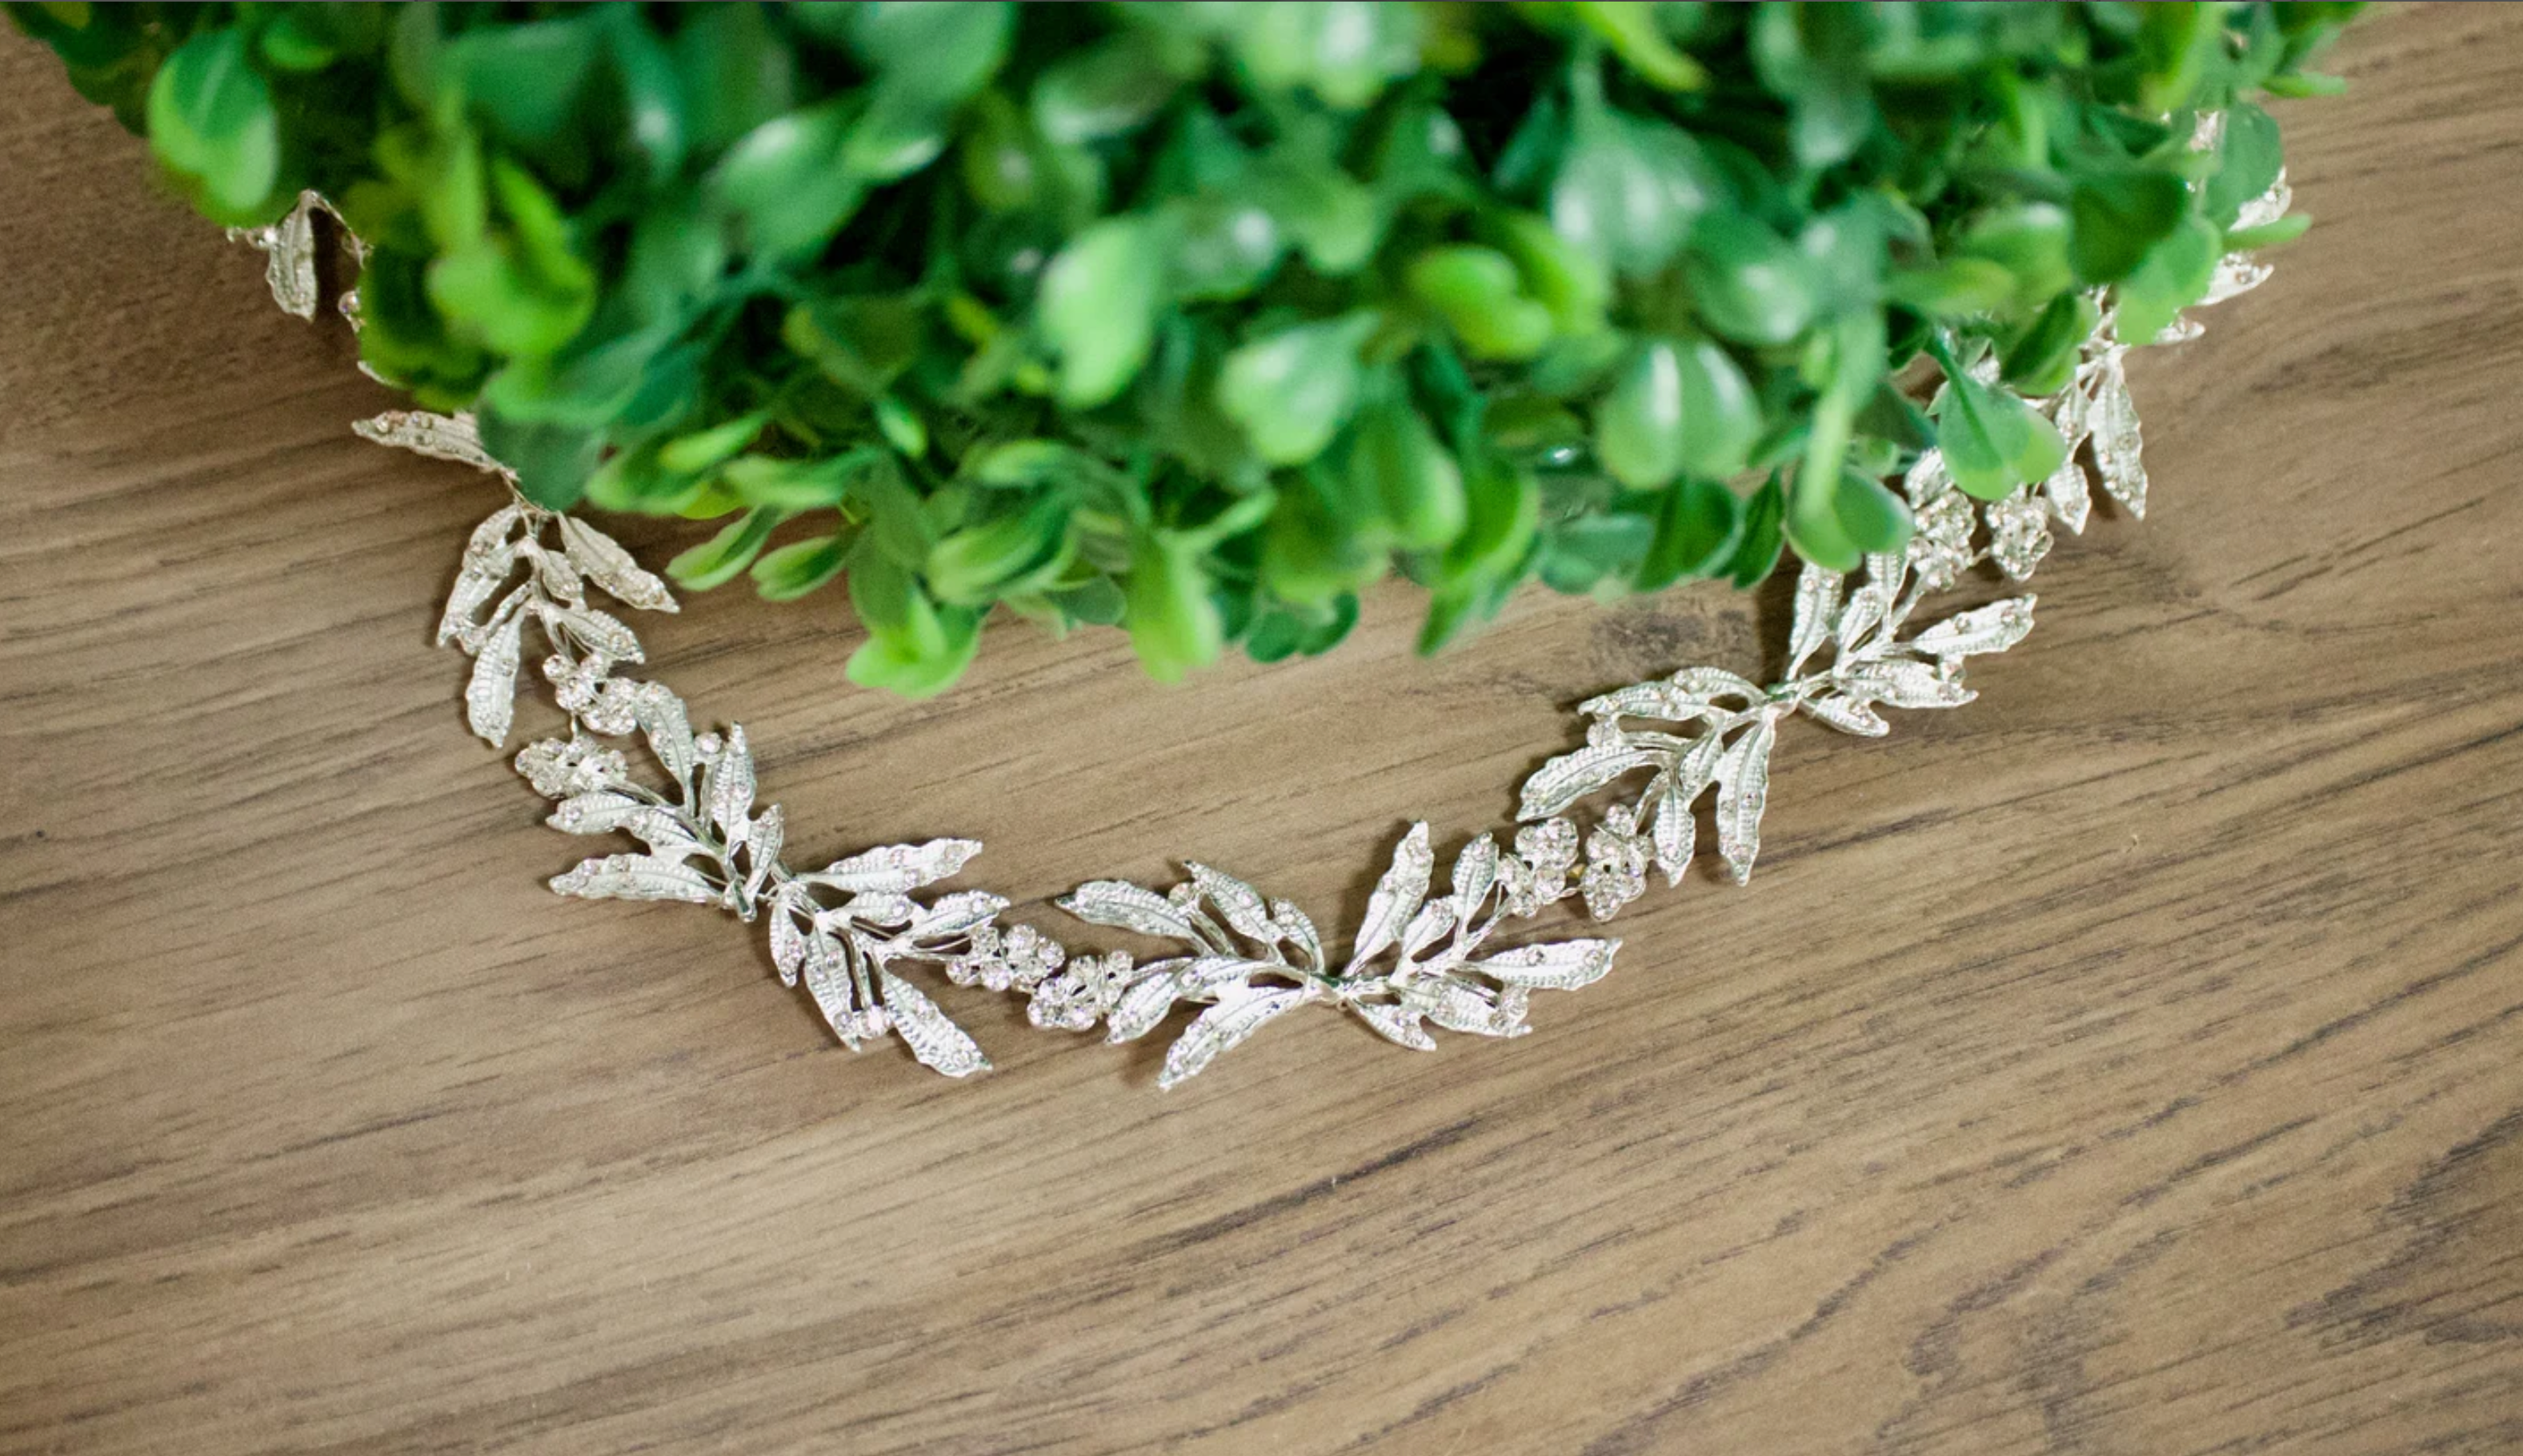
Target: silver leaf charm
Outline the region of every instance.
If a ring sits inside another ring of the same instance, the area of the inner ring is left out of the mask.
[[[1198,1017],[1169,1050],[1157,1081],[1161,1089],[1169,1089],[1204,1069],[1220,1054],[1243,1042],[1261,1027],[1307,999],[1300,990],[1257,991],[1215,1004]]]
[[[1471,963],[1469,968],[1498,981],[1534,989],[1575,990],[1594,983],[1606,973],[1621,943],[1616,939],[1582,939],[1522,946]]]
[[[468,414],[444,415],[420,411],[390,411],[353,424],[354,432],[370,442],[430,457],[463,464],[507,478],[511,473],[483,448],[474,419]]]
[[[962,1078],[991,1069],[979,1047],[921,991],[886,968],[880,968],[879,979],[881,997],[893,1028],[920,1061],[949,1077]]]
[[[610,538],[573,517],[559,517],[560,532],[569,557],[587,578],[622,603],[638,609],[674,613],[680,608],[661,579],[638,566],[631,554]]]
[[[520,662],[523,613],[510,610],[494,626],[476,656],[465,694],[468,727],[475,734],[496,747],[503,744],[513,722],[515,679]]]
[[[680,862],[643,855],[619,855],[591,859],[549,881],[556,893],[580,898],[712,903],[718,899],[720,888],[699,871]]]
[[[1770,753],[1775,740],[1776,719],[1764,712],[1752,728],[1718,759],[1715,772],[1719,787],[1716,813],[1720,852],[1738,885],[1747,881],[1759,849],[1761,820],[1766,808]]]
[[[743,846],[750,826],[749,816],[756,785],[750,751],[741,726],[732,726],[718,754],[704,763],[701,778],[701,809],[730,853]]]
[[[1352,972],[1394,943],[1407,918],[1414,914],[1427,891],[1434,866],[1425,822],[1413,823],[1396,850],[1391,866],[1371,894],[1358,930],[1349,967]]]

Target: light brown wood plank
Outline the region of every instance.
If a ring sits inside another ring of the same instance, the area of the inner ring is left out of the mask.
[[[1537,1007],[1538,1035],[1408,1056],[1330,1018],[1289,1018],[1176,1094],[1152,1089],[1156,1053],[1030,1032],[1014,1004],[944,991],[1002,1066],[972,1086],[833,1047],[733,922],[684,908],[560,904],[541,884],[574,858],[510,770],[462,731],[460,660],[426,640],[464,531],[493,499],[466,472],[376,451],[345,424],[393,400],[351,371],[348,338],[270,310],[255,260],[154,190],[141,152],[21,37],[0,38],[0,1452],[905,1451],[2486,1453],[2523,1445],[2523,7],[2431,6],[2379,17],[2342,50],[2350,96],[2283,107],[2299,204],[2319,220],[2263,290],[2210,312],[2208,338],[2139,364],[2157,503],[2144,525],[2108,515],[2042,569],[2040,630],[1974,674],[1981,701],[1865,744],[1790,726],[1752,888],[1698,875],[1629,913],[1616,975]],[[1781,597],[1696,589],[1608,610],[1533,594],[1464,650],[1416,662],[1410,593],[1377,593],[1357,638],[1327,660],[1148,684],[1119,637],[996,626],[966,687],[918,706],[855,692],[838,672],[855,635],[838,596],[782,608],[725,590],[644,628],[661,676],[710,715],[743,719],[805,854],[947,831],[983,837],[982,878],[1057,928],[1044,900],[1086,876],[1163,877],[1176,855],[1216,863],[1317,909],[1354,915],[1400,825],[1429,817],[1445,848],[1505,820],[1521,773],[1572,741],[1577,697],[1693,660],[1757,670],[1781,634]],[[654,560],[694,532],[639,522],[624,533]]]

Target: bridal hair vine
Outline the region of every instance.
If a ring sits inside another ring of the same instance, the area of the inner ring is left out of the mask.
[[[1033,1025],[1132,1041],[1156,1031],[1180,1005],[1202,1008],[1171,1044],[1157,1082],[1171,1088],[1286,1011],[1311,1003],[1349,1011],[1389,1042],[1430,1050],[1431,1028],[1497,1037],[1523,1035],[1533,991],[1580,989],[1606,974],[1621,942],[1591,936],[1503,944],[1510,926],[1572,897],[1602,921],[1643,895],[1653,874],[1675,887],[1697,852],[1695,805],[1713,790],[1716,853],[1739,884],[1756,862],[1778,725],[1798,714],[1849,735],[1884,735],[1884,710],[1951,709],[1971,700],[1966,662],[2015,646],[2033,626],[2033,595],[2016,595],[1920,624],[1923,605],[1984,561],[2010,582],[2024,582],[2053,545],[2052,525],[2082,533],[2096,487],[2134,515],[2144,514],[2148,479],[2109,292],[2069,385],[2025,403],[2057,427],[2069,451],[2046,480],[1984,502],[1962,492],[1938,449],[1924,451],[1902,480],[1918,528],[1902,552],[1871,556],[1848,577],[1807,563],[1796,585],[1785,674],[1770,684],[1701,666],[1587,699],[1585,745],[1547,761],[1523,781],[1512,840],[1483,832],[1456,851],[1441,886],[1428,824],[1410,824],[1341,956],[1302,909],[1200,863],[1164,893],[1121,880],[1091,880],[1056,902],[1075,919],[1166,942],[1164,957],[1076,953],[1030,925],[1000,923],[1007,899],[980,889],[942,889],[982,848],[963,837],[872,847],[805,871],[784,861],[791,838],[779,806],[761,804],[752,747],[741,726],[696,732],[685,701],[661,683],[621,673],[644,660],[637,634],[595,599],[632,611],[676,612],[668,586],[594,526],[524,500],[465,416],[391,411],[353,427],[373,442],[473,466],[509,484],[508,500],[475,529],[437,632],[473,661],[463,700],[470,729],[497,748],[506,745],[530,630],[569,735],[524,744],[514,767],[554,808],[546,822],[566,834],[635,840],[638,850],[592,856],[548,882],[565,897],[712,904],[763,927],[782,982],[803,988],[837,1038],[854,1050],[893,1035],[922,1062],[953,1078],[989,1069],[981,1050],[908,973],[932,968],[954,984],[1023,995]],[[318,312],[315,214],[331,209],[310,193],[279,223],[231,233],[265,253],[272,295],[292,314]],[[2268,267],[2237,254],[2220,260],[2206,305],[2259,286]],[[2276,219],[2290,205],[2284,176],[2238,220],[2244,228]],[[2187,317],[2143,343],[2180,342],[2201,332]],[[2001,390],[1991,358],[1962,366],[1983,387]],[[625,746],[635,739],[651,767],[636,772]],[[339,307],[357,325],[355,292]],[[2214,144],[2213,117],[2196,144]]]

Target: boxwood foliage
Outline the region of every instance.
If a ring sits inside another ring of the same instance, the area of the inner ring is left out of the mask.
[[[1937,435],[1895,379],[1914,358],[1997,357],[2016,394],[2061,384],[2106,286],[2149,328],[2200,295],[2219,255],[2278,240],[2232,226],[2280,166],[2277,128],[2251,98],[2334,88],[2301,66],[2349,20],[2351,4],[890,4],[11,6],[19,24],[59,52],[77,87],[139,131],[199,210],[225,223],[265,222],[312,187],[366,240],[364,357],[431,408],[478,410],[485,436],[538,501],[727,520],[672,568],[692,588],[749,574],[764,595],[795,598],[839,578],[870,634],[849,677],[910,694],[940,690],[966,667],[993,603],[1053,625],[1120,623],[1152,674],[1171,679],[1236,643],[1257,659],[1324,650],[1354,623],[1358,587],[1395,569],[1427,587],[1426,648],[1490,615],[1520,581],[1609,595],[1703,577],[1755,584],[1786,549],[1835,569],[1905,540],[1906,506],[1879,482]],[[2001,493],[2058,451],[2008,391],[1972,387],[1974,486]],[[2214,151],[2190,149],[2195,111],[2229,113]]]

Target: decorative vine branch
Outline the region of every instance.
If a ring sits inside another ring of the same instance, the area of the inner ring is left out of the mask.
[[[1739,884],[1756,862],[1780,723],[1797,715],[1855,736],[1888,733],[1886,711],[1951,709],[1971,700],[1966,662],[2012,648],[2031,630],[2034,596],[2014,595],[1913,626],[1926,603],[1984,562],[2013,583],[2026,580],[2053,546],[2052,525],[2082,533],[2097,490],[2141,517],[2148,498],[2142,439],[2109,298],[2068,387],[2030,404],[2058,427],[2070,450],[2048,479],[1981,503],[1961,493],[1937,450],[1924,452],[1902,480],[1919,528],[1906,547],[1844,577],[1807,564],[1797,582],[1785,672],[1770,685],[1702,666],[1585,700],[1586,744],[1548,760],[1524,780],[1512,844],[1482,833],[1456,852],[1442,889],[1426,823],[1403,835],[1342,958],[1301,909],[1203,864],[1164,894],[1119,880],[1089,881],[1057,903],[1078,920],[1168,943],[1168,953],[1143,963],[1124,950],[1079,956],[1030,925],[999,923],[1008,900],[976,888],[938,892],[982,847],[960,837],[873,847],[800,873],[781,861],[789,836],[778,805],[757,806],[758,773],[742,727],[695,734],[682,700],[661,684],[616,675],[644,656],[635,632],[587,598],[591,587],[635,611],[675,612],[667,587],[600,531],[514,496],[474,531],[438,633],[473,659],[466,721],[494,746],[508,739],[528,626],[547,647],[540,669],[569,720],[569,735],[526,744],[514,763],[554,808],[547,822],[571,835],[625,834],[641,850],[591,857],[549,882],[564,896],[712,904],[763,925],[783,983],[803,987],[838,1039],[854,1050],[894,1035],[924,1063],[958,1078],[989,1067],[979,1048],[904,971],[926,965],[955,984],[1027,996],[1032,1024],[1135,1041],[1184,1007],[1201,1008],[1171,1044],[1158,1082],[1175,1086],[1285,1012],[1311,1003],[1351,1013],[1387,1041],[1432,1049],[1429,1027],[1497,1038],[1523,1034],[1532,991],[1580,989],[1606,974],[1621,942],[1591,936],[1498,946],[1506,928],[1573,896],[1599,921],[1642,896],[1651,870],[1677,886],[1696,854],[1696,803],[1712,792],[1717,856]],[[274,299],[303,318],[316,313],[313,213],[327,208],[310,195],[282,222],[243,235],[265,254]],[[468,417],[396,411],[354,427],[372,441],[514,479],[485,451]],[[2258,287],[2269,269],[2238,254],[2221,261],[2206,304]],[[639,735],[663,786],[642,781],[614,740]],[[2237,224],[2273,221],[2290,201],[2284,177]],[[2150,344],[2196,338],[2200,326],[2185,317]],[[1585,828],[1571,814],[1603,798]]]

